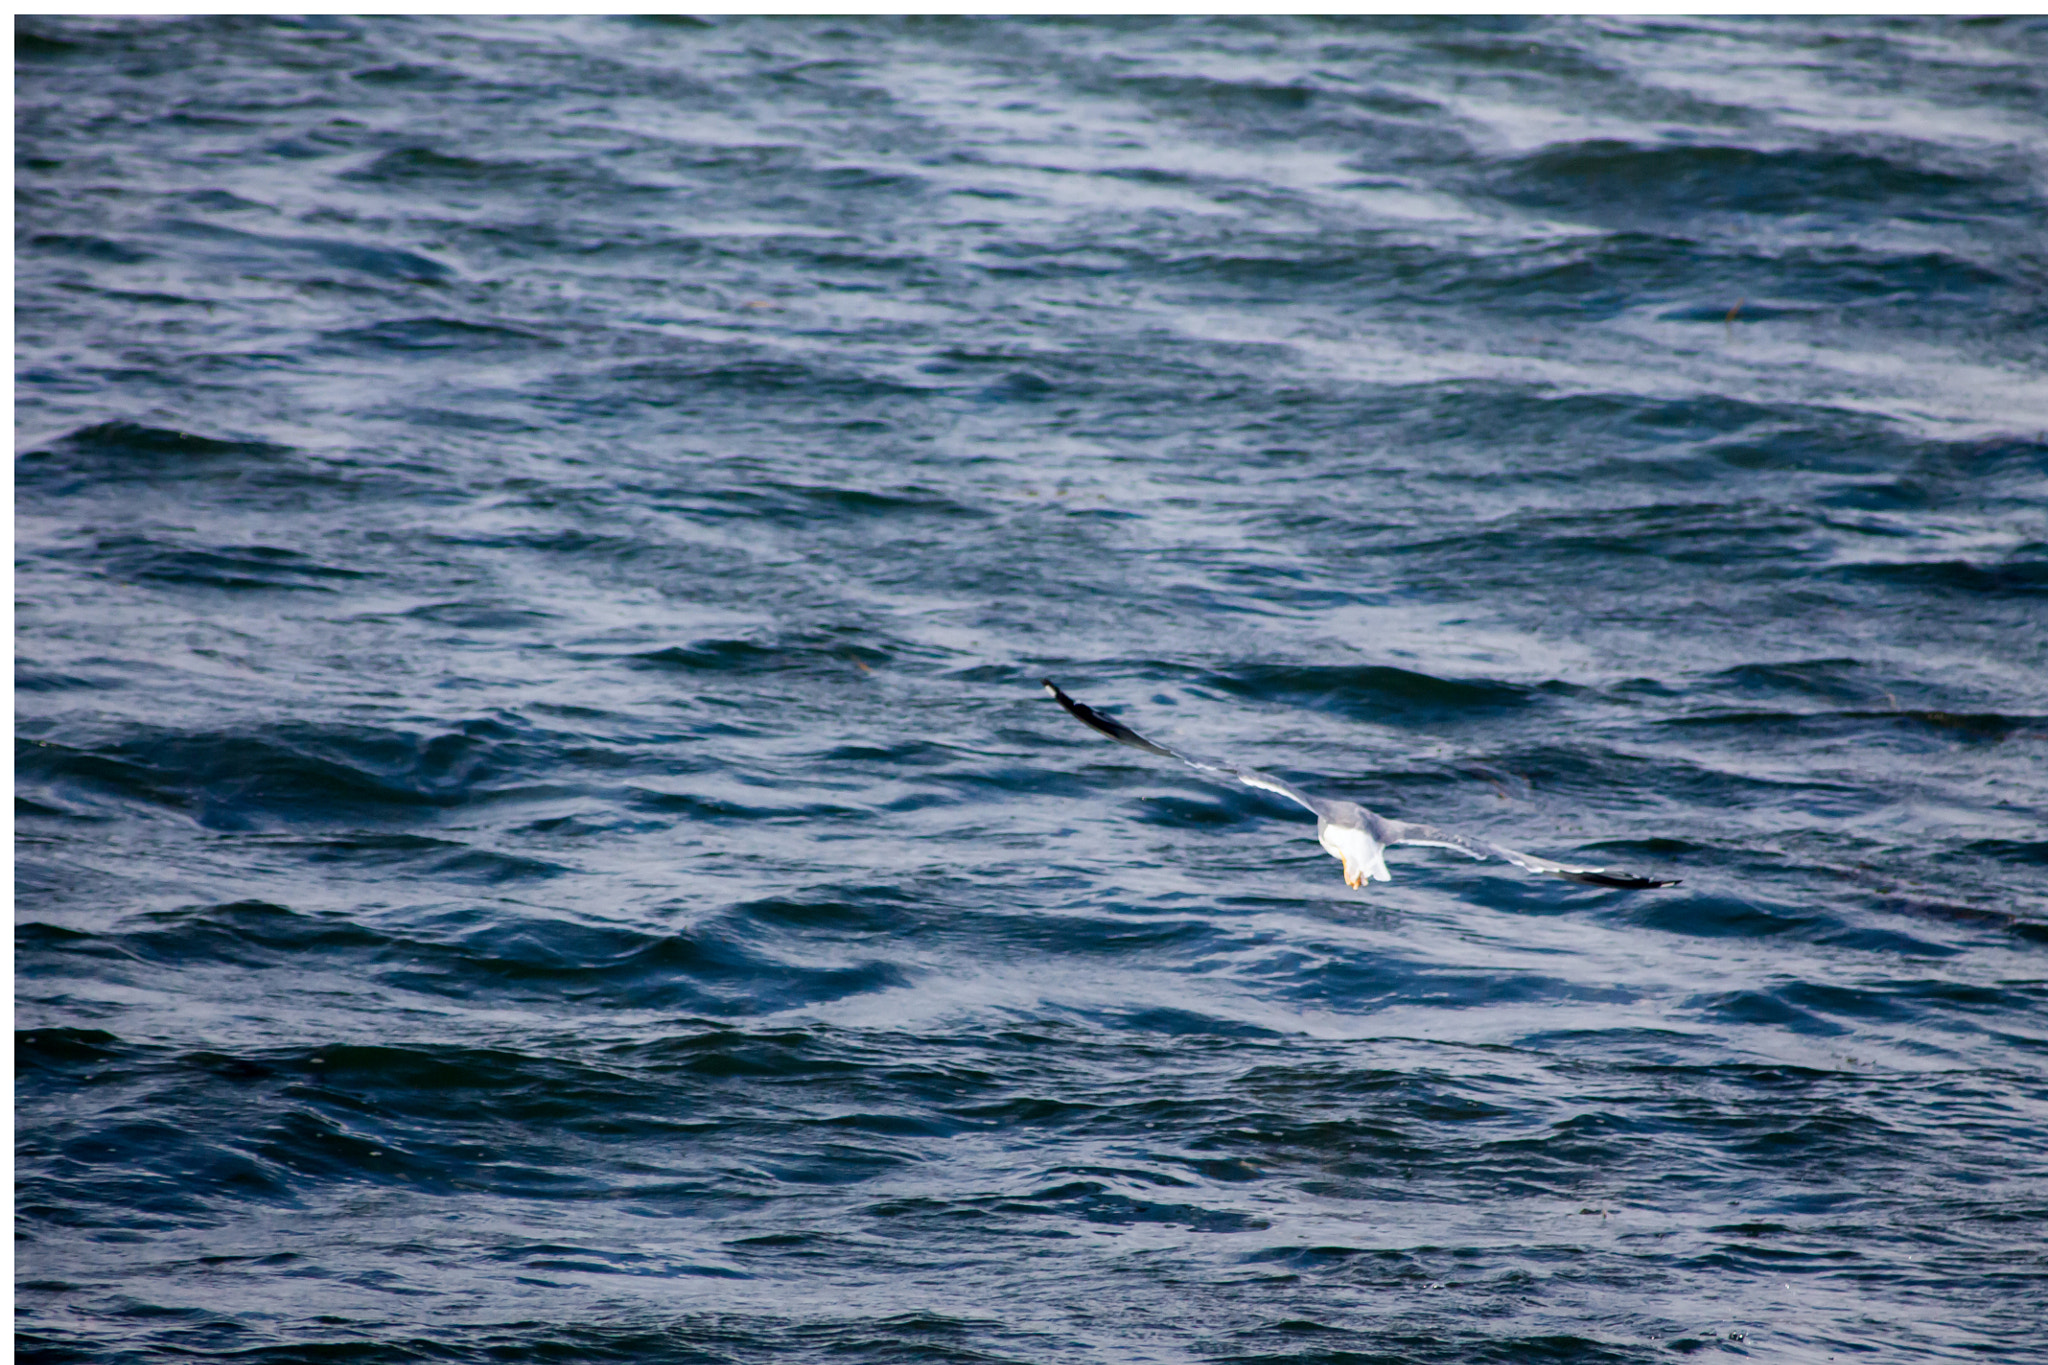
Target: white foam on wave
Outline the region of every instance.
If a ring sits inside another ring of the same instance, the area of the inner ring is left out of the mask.
[[[1952,105],[1889,81],[1883,88],[1860,88],[1844,80],[1840,65],[1819,62],[1806,46],[1786,46],[1782,30],[1746,30],[1713,20],[1701,20],[1693,40],[1685,44],[1601,43],[1602,55],[1625,64],[1639,83],[1765,116],[1778,127],[1848,135],[1884,134],[1945,147],[2005,147],[2038,152],[2048,120],[2020,118],[2014,111],[1962,95]],[[2009,50],[1933,36],[1895,31],[1883,39],[1900,60],[1968,67],[1979,80],[2002,69],[2024,74],[2027,68]]]

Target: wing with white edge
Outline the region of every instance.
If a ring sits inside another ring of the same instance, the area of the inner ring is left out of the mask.
[[[1607,872],[1604,868],[1568,865],[1425,824],[1385,819],[1352,803],[1328,801],[1308,795],[1288,783],[1263,772],[1194,758],[1158,743],[1067,695],[1049,680],[1041,680],[1045,689],[1067,712],[1089,728],[1117,742],[1175,760],[1201,773],[1282,795],[1319,816],[1319,830],[1336,829],[1339,846],[1346,846],[1341,831],[1354,830],[1379,845],[1407,844],[1452,849],[1480,859],[1496,857],[1531,872],[1553,875],[1585,884],[1618,889],[1639,889],[1678,885],[1678,881]],[[1378,864],[1377,879],[1385,879],[1384,865],[1375,848],[1367,855],[1364,842],[1359,842],[1359,865]],[[1330,850],[1346,860],[1348,874],[1355,860],[1336,848]]]
[[[1649,878],[1608,872],[1603,868],[1572,866],[1517,851],[1495,843],[1443,830],[1424,824],[1390,820],[1384,822],[1383,842],[1453,849],[1477,858],[1498,857],[1529,871],[1557,876],[1591,885],[1620,889],[1638,889],[1677,885],[1679,881]]]
[[[1268,774],[1227,764],[1199,760],[1145,738],[1119,722],[1070,697],[1049,680],[1042,680],[1043,687],[1066,711],[1086,726],[1118,742],[1158,755],[1174,759],[1199,772],[1280,795],[1321,816],[1325,813],[1325,803]]]

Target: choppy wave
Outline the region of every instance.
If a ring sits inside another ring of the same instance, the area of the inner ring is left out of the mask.
[[[876,1360],[1645,1361],[1674,1355],[2027,1359],[2043,1300],[2045,676],[2044,27],[2033,20],[38,17],[17,23],[17,1343],[28,1360]],[[1045,676],[1150,735],[1521,848],[1683,877],[1675,890],[1622,895],[1414,849],[1356,895],[1287,805],[1102,742],[1044,702]]]

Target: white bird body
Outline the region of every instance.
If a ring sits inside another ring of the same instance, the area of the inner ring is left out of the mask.
[[[1384,847],[1362,826],[1341,825],[1319,816],[1318,821],[1318,841],[1324,849],[1342,861],[1346,884],[1354,888],[1363,886],[1367,880],[1387,881],[1392,880],[1384,859]]]
[[[1478,859],[1499,857],[1528,871],[1552,875],[1587,884],[1619,889],[1633,889],[1677,885],[1678,881],[1607,872],[1604,868],[1566,865],[1487,841],[1422,824],[1387,819],[1351,801],[1316,798],[1267,773],[1195,759],[1151,740],[1068,696],[1047,679],[1042,685],[1065,710],[1088,727],[1120,743],[1174,759],[1206,775],[1243,784],[1285,797],[1316,814],[1319,844],[1343,863],[1346,884],[1357,889],[1370,880],[1391,881],[1384,854],[1389,845],[1405,844],[1452,849]]]

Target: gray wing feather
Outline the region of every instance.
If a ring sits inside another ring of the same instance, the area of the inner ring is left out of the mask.
[[[1386,820],[1385,844],[1399,843],[1453,849],[1477,858],[1498,857],[1532,872],[1554,875],[1592,885],[1619,888],[1641,888],[1676,885],[1676,881],[1654,879],[1607,872],[1604,868],[1573,866],[1514,850],[1498,844],[1443,830],[1424,824]]]
[[[1048,680],[1042,680],[1046,691],[1070,714],[1089,728],[1118,742],[1173,759],[1201,773],[1285,796],[1324,819],[1339,825],[1360,825],[1380,844],[1407,844],[1451,849],[1479,859],[1497,857],[1526,870],[1598,886],[1627,889],[1669,886],[1678,882],[1609,873],[1602,868],[1567,865],[1514,850],[1501,845],[1423,824],[1390,820],[1348,802],[1331,802],[1308,795],[1284,781],[1259,771],[1197,759],[1146,738],[1125,725],[1073,699]]]
[[[1121,723],[1068,696],[1049,680],[1043,680],[1044,689],[1069,713],[1086,726],[1118,742],[1159,755],[1172,758],[1205,775],[1239,783],[1286,797],[1321,817],[1328,804],[1305,793],[1283,780],[1258,771],[1195,758],[1145,738]]]

